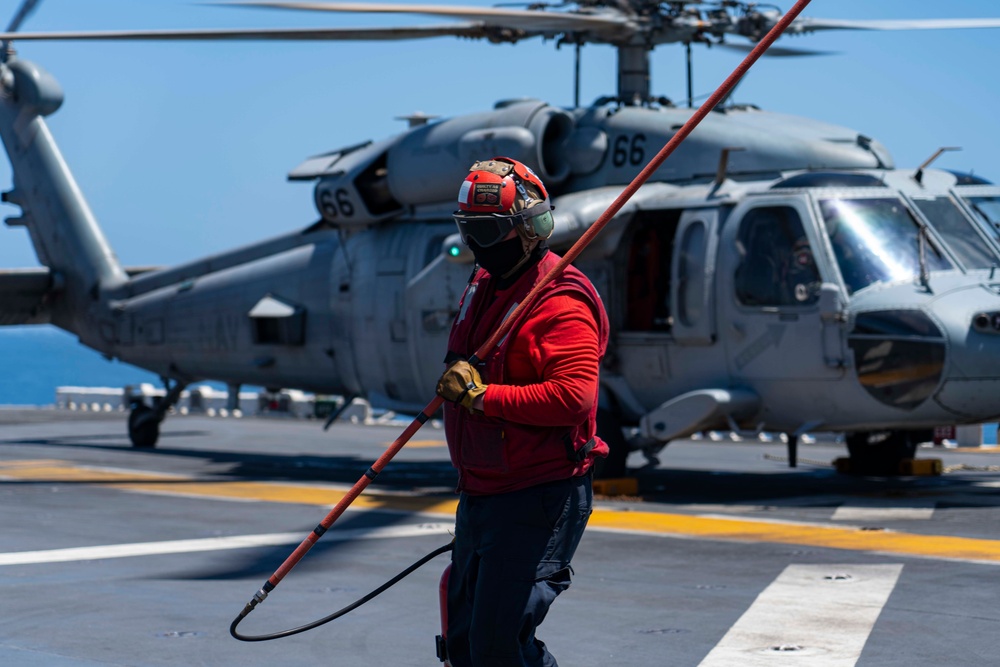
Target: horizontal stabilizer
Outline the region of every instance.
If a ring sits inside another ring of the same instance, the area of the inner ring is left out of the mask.
[[[61,280],[54,277],[50,269],[42,267],[23,269],[0,269],[0,326],[7,326],[51,323],[51,306]],[[125,267],[125,271],[129,278],[156,271],[161,267],[149,266]]]
[[[0,326],[32,324],[44,324],[49,322],[49,313],[47,307],[48,297],[52,290],[53,278],[51,271],[46,268],[34,268],[30,269],[14,269],[0,270]]]

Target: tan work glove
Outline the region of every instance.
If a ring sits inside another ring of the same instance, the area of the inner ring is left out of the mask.
[[[478,371],[465,360],[460,360],[453,363],[444,373],[438,381],[436,393],[445,399],[473,411],[473,402],[477,396],[485,393],[487,386],[483,381]]]

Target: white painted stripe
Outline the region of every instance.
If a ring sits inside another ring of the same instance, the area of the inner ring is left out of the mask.
[[[842,505],[833,513],[832,520],[869,522],[874,521],[915,520],[928,520],[932,518],[935,509],[934,505],[921,507],[883,507]]]
[[[774,665],[853,667],[860,656],[871,630],[895,585],[903,567],[899,564],[882,565],[790,565],[757,599],[701,663],[698,667],[770,667]]]
[[[300,544],[309,533],[297,532],[167,541],[71,548],[37,551],[0,553],[0,566],[62,562],[211,551],[291,544]],[[435,523],[420,524],[371,529],[331,530],[320,539],[325,542],[364,539],[395,538],[447,534],[454,531],[454,525]]]

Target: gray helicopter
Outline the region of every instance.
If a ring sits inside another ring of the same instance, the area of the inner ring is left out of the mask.
[[[727,36],[758,40],[780,18],[777,9],[729,0],[715,3],[632,1],[517,8],[278,2],[238,4],[309,11],[408,13],[442,16],[462,22],[405,28],[160,31],[26,34],[14,32],[35,2],[26,3],[2,39],[262,39],[395,40],[447,35],[510,43],[539,36],[570,45],[608,44],[618,49],[618,92],[589,107],[561,108],[538,99],[499,102],[489,111],[433,122],[417,116],[406,133],[308,158],[288,178],[313,182],[318,222],[292,233],[168,269],[126,269],[117,261],[43,120],[61,106],[62,90],[43,68],[8,52],[0,69],[0,132],[14,171],[14,186],[2,198],[23,211],[6,224],[26,228],[43,268],[0,273],[0,324],[51,323],[74,334],[89,348],[159,374],[169,391],[155,406],[136,402],[129,416],[129,437],[138,448],[155,446],[162,421],[185,387],[204,378],[226,382],[234,393],[242,383],[364,397],[399,411],[418,411],[432,394],[456,305],[472,269],[472,254],[461,244],[451,219],[456,187],[475,158],[503,154],[532,165],[552,192],[557,229],[549,244],[558,252],[575,242],[693,112],[649,94],[649,55],[661,43],[726,45]],[[920,167],[898,170],[884,145],[851,129],[730,104],[710,114],[576,262],[600,291],[612,319],[612,340],[602,372],[601,431],[615,452],[603,474],[619,477],[633,448],[653,457],[671,440],[714,428],[787,433],[793,465],[796,441],[805,432],[844,432],[854,471],[894,474],[935,425],[985,422],[1000,415],[1000,398],[988,391],[1000,376],[1000,188],[977,177]],[[1000,27],[1000,19],[866,22],[799,18],[790,31]]]

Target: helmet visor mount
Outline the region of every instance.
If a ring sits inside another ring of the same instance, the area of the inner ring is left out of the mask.
[[[463,242],[468,246],[471,240],[481,247],[488,247],[496,244],[503,240],[511,231],[519,226],[528,229],[527,221],[552,209],[547,200],[539,203],[532,207],[513,214],[489,213],[477,213],[462,211],[455,211],[453,215]]]

